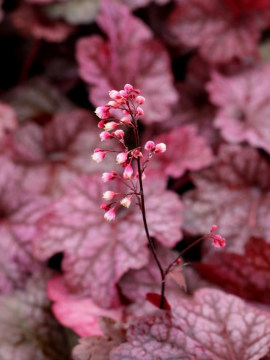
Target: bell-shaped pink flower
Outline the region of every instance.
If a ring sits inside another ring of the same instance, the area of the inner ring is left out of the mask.
[[[166,144],[162,143],[160,143],[156,145],[155,148],[154,152],[157,153],[162,153],[166,151]]]
[[[127,152],[122,152],[118,154],[116,158],[116,162],[119,164],[122,164],[126,162],[128,158],[128,154],[130,153]]]
[[[123,173],[123,178],[127,180],[130,180],[132,177],[133,173],[133,169],[131,165],[132,164],[128,164],[125,168],[125,169]]]
[[[109,222],[114,220],[115,218],[115,214],[116,216],[115,212],[115,208],[113,208],[109,210],[104,214],[104,218],[108,221],[109,221]]]

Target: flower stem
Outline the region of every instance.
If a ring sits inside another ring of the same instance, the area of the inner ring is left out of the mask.
[[[142,179],[142,173],[140,157],[139,157],[135,160],[137,160],[138,174],[140,190],[141,205],[141,209],[143,220],[143,222],[148,242],[149,246],[150,249],[152,253],[161,275],[161,292],[160,305],[160,309],[164,309],[165,297],[165,274],[157,255],[154,242],[152,237],[150,236],[146,217],[145,203],[143,186]],[[135,126],[135,131],[134,131],[136,142],[136,146],[139,147],[139,137],[138,133],[137,126]]]

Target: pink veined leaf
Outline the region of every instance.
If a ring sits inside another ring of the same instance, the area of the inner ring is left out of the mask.
[[[125,332],[121,324],[116,322],[111,319],[107,318],[100,318],[99,322],[103,332],[105,336],[93,336],[79,339],[79,344],[73,349],[72,356],[72,360],[108,360],[109,356],[111,350],[119,345],[125,341]]]
[[[270,97],[268,90],[270,86],[270,65],[245,71],[238,75],[226,77],[217,73],[213,73],[211,82],[208,84],[208,88],[212,102],[219,107],[217,113],[214,125],[220,129],[223,137],[228,141],[234,143],[245,141],[256,147],[259,147],[270,153],[270,127],[269,123],[270,109],[269,101]]]
[[[41,7],[37,5],[33,5],[22,3],[12,14],[12,20],[15,26],[26,36],[31,36],[37,39],[42,39],[51,42],[56,42],[56,43],[64,41],[69,36],[73,29],[71,26],[61,21],[54,21],[50,19],[45,12]]]
[[[57,19],[61,18],[66,20],[69,24],[73,25],[88,24],[94,21],[98,11],[99,7],[99,0],[66,0],[65,2],[59,3],[56,2],[46,7],[46,12],[49,14],[50,18]]]
[[[133,10],[139,8],[144,7],[148,5],[152,2],[154,2],[158,4],[159,5],[164,5],[170,1],[168,0],[132,0],[116,0],[121,3],[124,4]]]
[[[224,145],[220,147],[219,155],[211,168],[204,170],[193,175],[193,179],[196,189],[184,194],[185,214],[184,228],[189,232],[193,234],[205,234],[211,226],[211,224],[217,224],[220,232],[228,241],[225,250],[238,253],[243,254],[245,245],[251,236],[261,237],[266,239],[270,239],[270,215],[269,211],[270,201],[270,171],[268,162],[254,149],[246,146],[244,147],[229,145]]]
[[[99,25],[103,31],[108,37],[108,41],[97,35],[79,39],[76,52],[79,65],[79,72],[81,77],[89,86],[89,97],[91,102],[97,106],[108,101],[107,95],[109,90],[122,88],[124,83],[131,83],[136,87],[140,89],[143,95],[147,100],[144,107],[145,114],[141,120],[149,123],[156,122],[160,122],[167,119],[171,114],[170,108],[177,100],[177,93],[173,86],[172,76],[168,54],[162,44],[153,39],[153,35],[150,29],[139,19],[132,15],[128,9],[124,6],[107,0],[102,2],[101,12],[97,20]]]
[[[198,270],[202,276],[214,283],[235,294],[251,301],[257,301],[269,304],[270,298],[270,244],[259,238],[251,238],[245,247],[245,253],[242,255],[224,252],[217,255],[212,254],[201,263],[197,264]]]
[[[59,275],[52,278],[48,283],[48,288],[47,293],[50,300],[54,302],[52,308],[53,313],[57,320],[64,326],[69,327],[79,335],[83,337],[93,335],[102,335],[103,331],[100,326],[99,319],[102,315],[112,319],[120,321],[122,314],[122,308],[108,310],[98,307],[89,296],[87,297],[70,293],[69,290],[65,284],[65,278]]]
[[[43,209],[48,203],[48,199],[24,191],[20,185],[21,173],[17,167],[6,158],[1,155],[0,160],[0,236],[1,240],[0,245],[0,264],[1,268],[0,281],[0,292],[7,293],[11,291],[15,288],[23,288],[26,281],[30,274],[39,269],[41,265],[37,263],[32,254],[32,242],[37,232],[36,221],[41,216]]]
[[[50,310],[50,302],[46,296],[46,282],[49,277],[45,270],[41,273],[36,273],[32,278],[28,280],[25,290],[17,290],[13,293],[9,295],[0,295],[0,359],[28,360],[32,359],[39,360],[55,359],[64,360],[69,357],[67,340],[64,331],[54,318]]]
[[[137,270],[131,270],[125,274],[119,282],[119,286],[123,295],[130,301],[134,303],[138,304],[138,310],[135,311],[135,306],[131,307],[132,311],[128,309],[127,312],[133,314],[130,312],[134,311],[134,313],[139,314],[142,309],[144,312],[145,298],[147,293],[159,293],[161,285],[161,279],[160,272],[154,260],[153,256],[151,256],[147,265],[141,269]],[[156,250],[159,259],[163,267],[165,268],[172,262],[176,259],[177,253],[171,250],[165,248],[159,245]],[[177,297],[181,296],[181,292],[178,285],[173,282],[168,280],[166,283],[166,296],[170,304],[170,302],[172,297]],[[154,309],[148,306],[146,306],[150,311]]]
[[[34,120],[42,118],[46,115],[51,115],[57,112],[68,111],[72,110],[74,106],[66,97],[44,79],[42,78],[33,78],[25,83],[12,89],[4,98],[7,103],[12,106],[16,113],[19,123],[30,120]]]
[[[210,79],[210,74],[211,66],[203,60],[201,56],[195,54],[188,63],[185,76],[185,82],[176,82],[176,88],[180,96],[178,103],[173,107],[172,116],[165,122],[158,124],[160,129],[167,131],[180,126],[189,124],[198,126],[198,134],[203,136],[207,140],[208,144],[215,146],[220,140],[219,132],[214,128],[213,123],[216,112],[216,110],[214,106],[208,102],[208,94],[206,90],[206,84]]]
[[[90,295],[97,305],[106,308],[119,306],[119,299],[116,284],[129,269],[138,269],[144,266],[148,260],[148,251],[146,247],[147,241],[143,229],[141,214],[135,204],[129,209],[119,209],[115,222],[109,223],[104,220],[103,214],[99,207],[103,192],[108,189],[106,184],[101,184],[100,176],[83,176],[70,186],[66,195],[57,201],[49,208],[47,213],[40,221],[40,235],[36,243],[36,256],[40,259],[44,260],[59,252],[64,252],[63,268],[66,284],[73,293]],[[146,206],[148,214],[150,234],[167,247],[174,246],[181,238],[180,228],[181,224],[181,214],[182,206],[176,194],[165,190],[166,183],[161,177],[153,179],[149,176],[145,181],[146,197]],[[122,189],[117,182],[118,189],[111,189],[117,192]]]
[[[155,165],[168,175],[174,177],[174,178],[179,177],[187,170],[198,170],[211,164],[213,157],[212,151],[207,145],[205,139],[197,134],[197,127],[190,125],[179,127],[172,130],[168,133],[161,134],[154,139],[155,143],[159,143],[161,142],[166,143],[167,149],[165,153],[159,154],[155,157]]]
[[[84,110],[80,109],[75,109],[68,112],[61,112],[56,114],[51,119],[47,115],[48,121],[43,127],[33,122],[28,122],[24,124],[14,133],[11,154],[14,160],[21,168],[23,173],[23,185],[25,188],[38,193],[44,193],[52,195],[62,193],[67,183],[79,174],[84,173],[91,173],[104,170],[108,168],[108,161],[105,161],[99,168],[94,162],[90,161],[90,148],[94,146],[98,133],[95,120],[91,114]]]
[[[169,20],[169,25],[174,33],[184,45],[191,47],[198,47],[200,53],[205,59],[211,63],[227,63],[235,58],[244,59],[256,54],[258,44],[262,30],[268,26],[269,20],[270,2],[267,0],[264,5],[255,1],[221,0],[177,0],[178,5],[173,11]]]
[[[270,313],[258,309],[247,305],[241,299],[218,290],[205,288],[196,292],[194,299],[179,299],[173,304],[171,312],[157,311],[150,315],[142,317],[129,326],[127,333],[127,342],[112,350],[110,354],[110,360],[138,360],[142,359],[149,360],[158,359],[162,360],[177,359],[189,360],[193,359],[200,360],[259,360],[268,353],[270,338]]]
[[[17,119],[16,114],[13,108],[7,104],[2,102],[0,102],[0,142],[1,142],[7,133],[11,132],[16,129],[17,125]]]

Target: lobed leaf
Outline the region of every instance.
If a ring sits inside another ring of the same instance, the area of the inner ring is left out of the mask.
[[[131,325],[127,332],[127,342],[112,350],[110,356],[110,360],[135,360],[139,359],[152,360],[161,360],[178,359],[189,360],[193,359],[200,360],[259,360],[268,353],[270,337],[270,314],[259,309],[248,306],[240,299],[234,296],[226,294],[221,291],[207,288],[197,291],[193,300],[181,298],[173,303],[171,312],[163,311],[158,311],[150,315],[140,318]]]

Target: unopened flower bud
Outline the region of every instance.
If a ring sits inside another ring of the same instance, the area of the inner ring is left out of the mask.
[[[124,90],[120,90],[119,93],[123,98],[127,98],[128,96],[127,92]]]
[[[119,92],[115,90],[111,90],[110,92],[109,90],[109,97],[114,100],[115,100],[119,94]]]
[[[142,96],[138,96],[136,97],[136,101],[139,105],[143,105],[145,102],[145,98]]]
[[[115,135],[117,138],[122,139],[124,136],[124,131],[120,129],[121,130],[117,130],[112,134]]]
[[[217,248],[221,247],[225,247],[226,245],[226,239],[217,234],[216,234],[212,236],[212,244]]]
[[[155,147],[155,143],[152,141],[147,141],[144,148],[146,149],[144,150],[153,151],[154,151]]]
[[[101,141],[105,141],[112,138],[113,137],[109,132],[105,131],[103,132],[101,132],[99,136],[100,136]]]
[[[91,156],[93,160],[97,163],[101,163],[103,160],[107,152],[102,151],[99,149],[95,149],[93,154]]]
[[[102,107],[97,107],[95,111],[96,115],[101,119],[108,119],[110,116],[109,108],[105,106],[100,106]]]
[[[137,149],[136,149],[132,151],[132,156],[136,158],[140,158],[139,157],[141,158],[143,156],[141,152]]]
[[[115,218],[115,208],[113,208],[109,210],[104,214],[104,218],[108,221],[109,221],[109,222],[114,220]]]
[[[133,86],[129,84],[125,84],[124,88],[126,92],[129,92],[133,90]]]
[[[123,178],[127,180],[130,180],[132,177],[133,173],[133,169],[131,165],[129,163],[125,168],[123,175]]]
[[[128,195],[130,196],[127,196],[120,201],[120,204],[125,207],[128,208],[129,208],[132,200],[132,195]]]
[[[100,209],[107,211],[110,209],[110,205],[105,203],[103,203],[100,205]]]
[[[102,174],[102,178],[103,182],[107,182],[116,178],[117,176],[117,172],[113,171],[109,172],[111,173],[106,172]]]
[[[105,131],[109,131],[114,130],[117,126],[118,128],[119,124],[113,121],[111,122],[109,122],[104,125],[104,129]]]
[[[124,125],[128,125],[132,122],[131,121],[129,117],[126,116],[124,117],[121,119],[120,118],[120,122],[124,124]]]
[[[162,153],[166,151],[166,144],[162,143],[160,143],[156,145],[155,148],[154,152],[157,153]]]
[[[103,129],[105,124],[105,122],[106,121],[103,120],[99,121],[98,126],[98,128],[99,128]]]
[[[118,194],[112,191],[107,191],[103,193],[103,198],[108,201],[112,200],[114,197],[118,195]]]
[[[121,105],[116,101],[110,101],[106,104],[109,106],[115,108],[117,108]]]
[[[142,108],[138,107],[136,110],[136,114],[139,116],[143,116],[144,114],[144,112]]]
[[[217,225],[212,225],[210,232],[212,233],[216,231],[217,229]]]
[[[130,153],[126,152],[121,152],[123,153],[119,153],[116,158],[116,161],[118,164],[122,164],[126,162],[128,158],[128,154]]]

